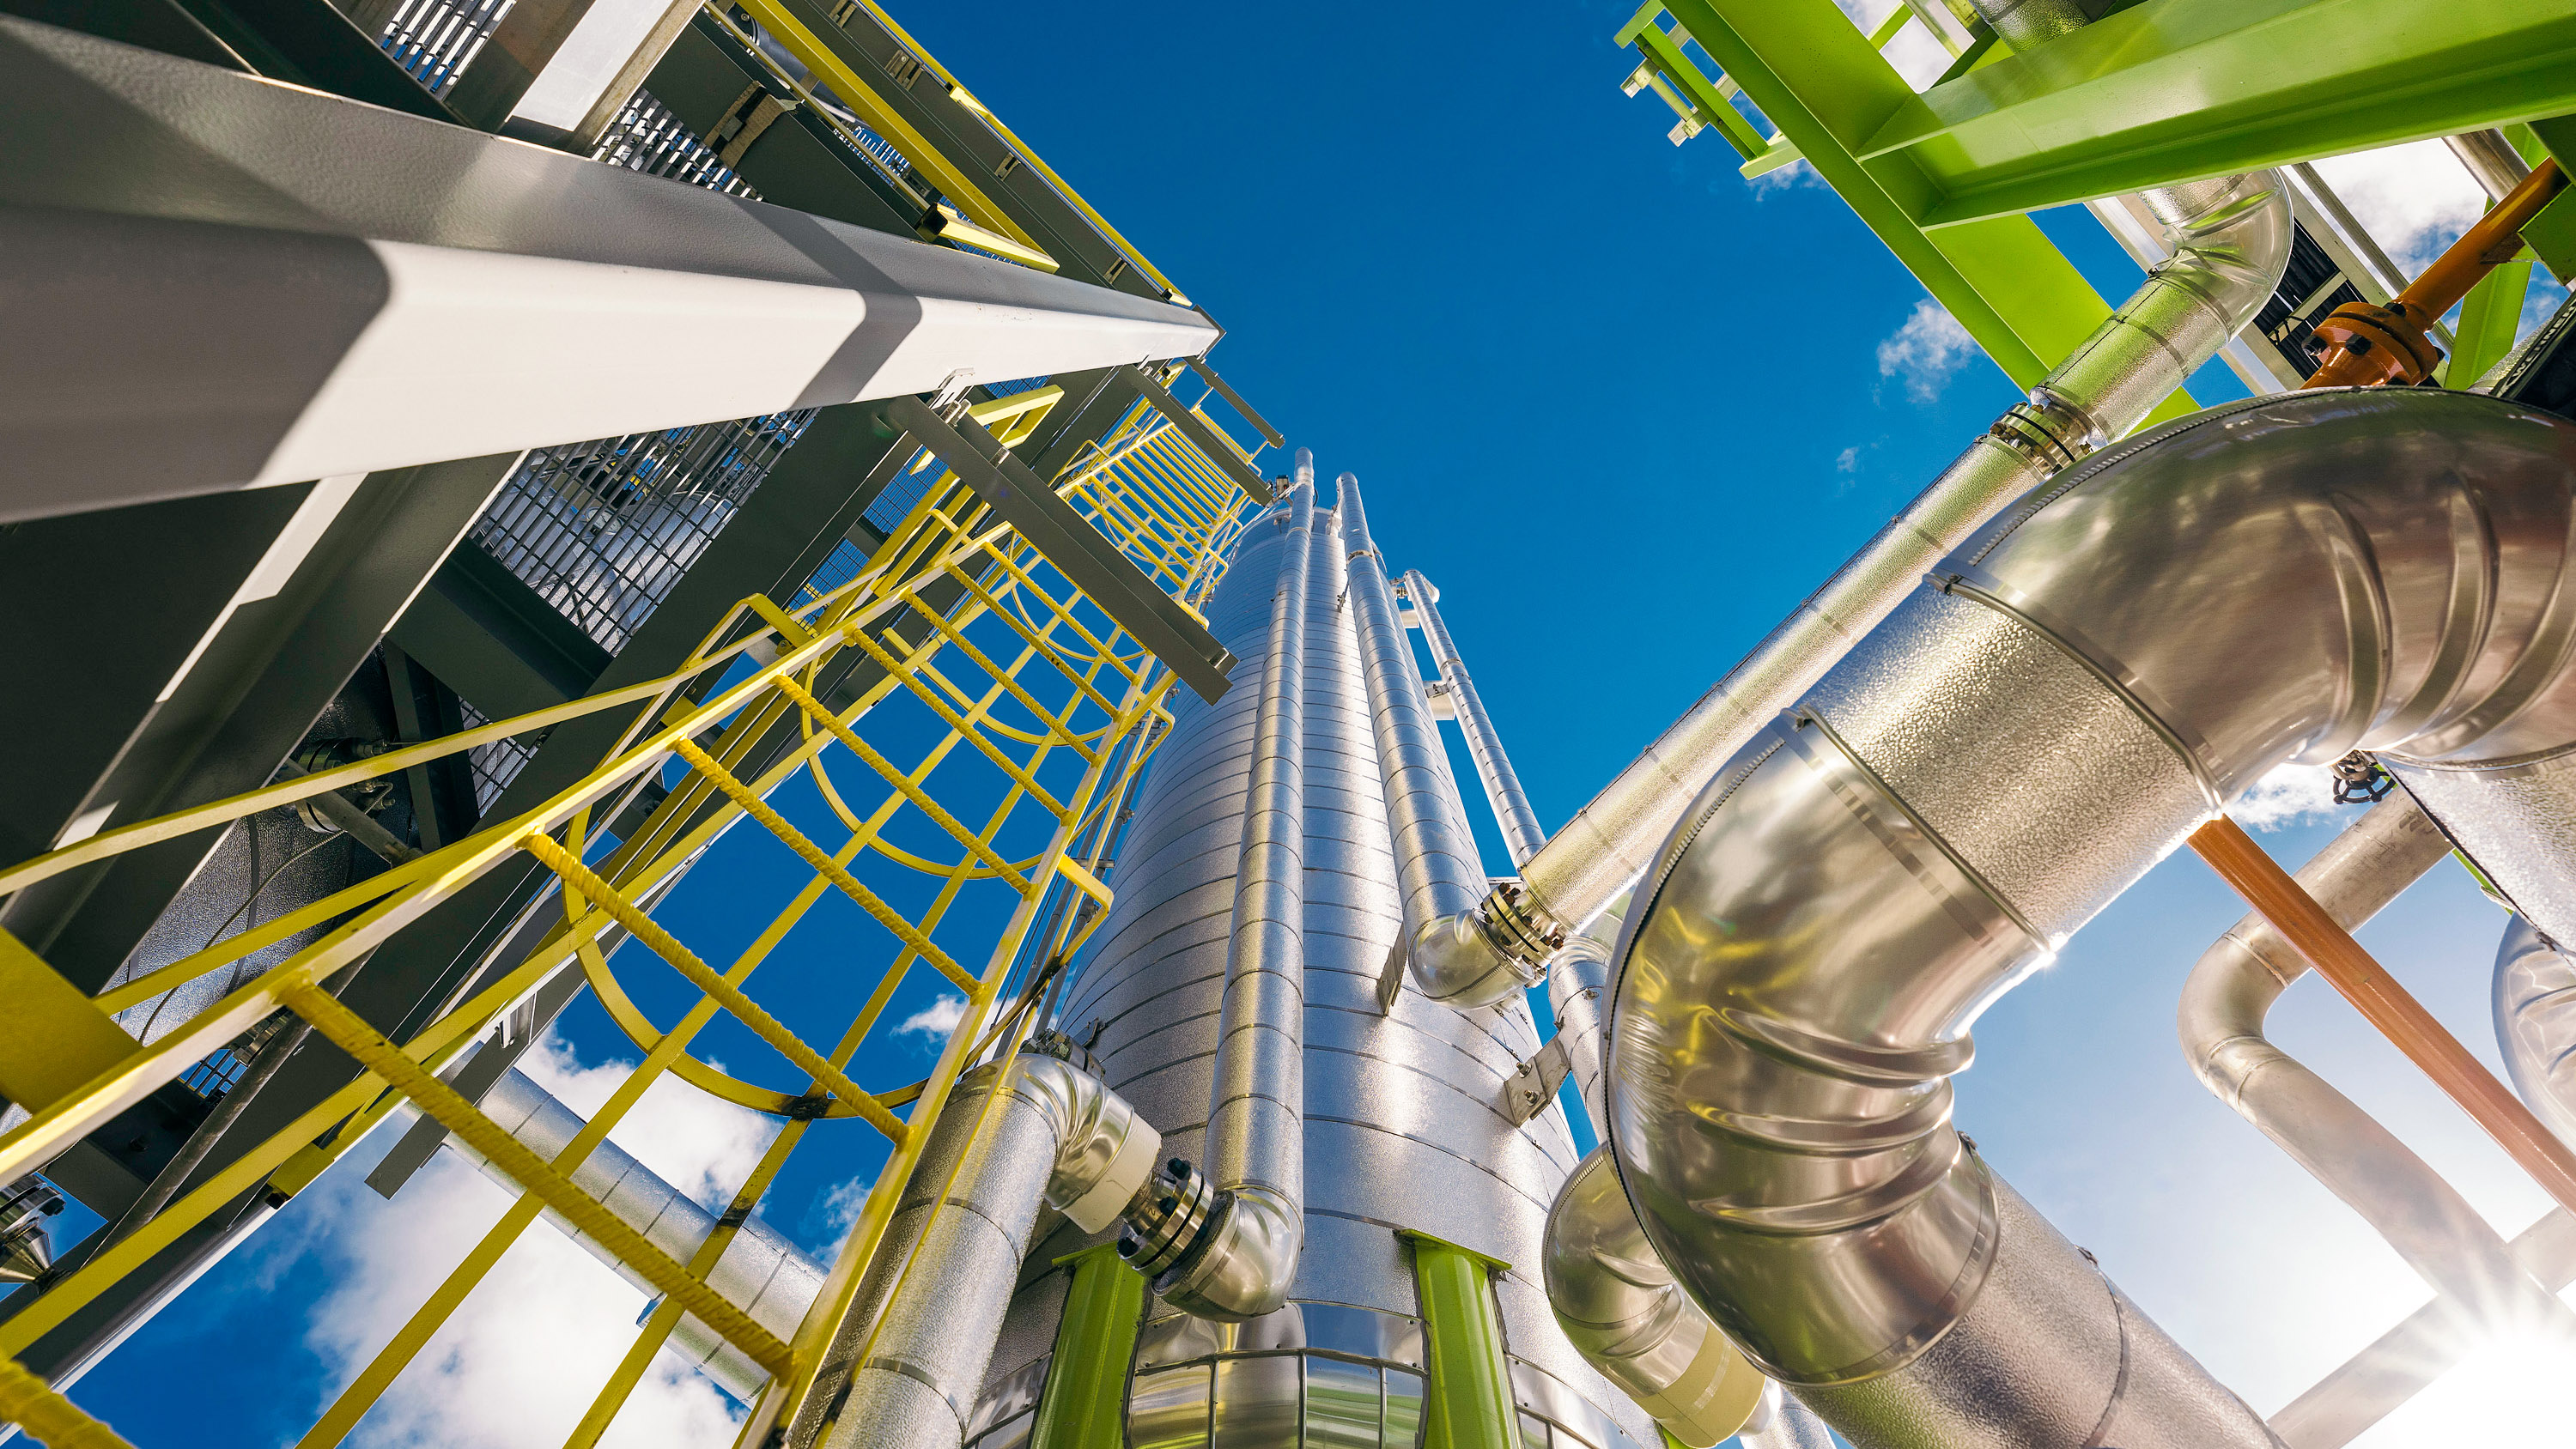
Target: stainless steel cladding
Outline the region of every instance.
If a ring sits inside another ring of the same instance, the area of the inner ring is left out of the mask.
[[[1499,740],[1499,736],[1437,608],[1438,591],[1416,570],[1408,570],[1402,581],[1403,596],[1418,617],[1503,838],[1513,867],[1521,868],[1543,845],[1548,838]]]
[[[2280,1146],[2367,1221],[2451,1306],[2459,1333],[2470,1338],[2552,1333],[2576,1339],[2576,1317],[2515,1261],[2506,1242],[2453,1187],[2379,1122],[2264,1036],[2265,1016],[2283,991],[2309,969],[2309,962],[2257,912],[2242,919],[2204,955],[2186,984],[2177,1017],[2186,1057],[2206,1086]],[[2298,872],[2299,882],[2341,925],[2357,928],[2450,853],[2450,843],[2403,793],[2377,804]]]
[[[814,1396],[827,1404],[817,1441],[828,1449],[956,1449],[968,1430],[1023,1254],[1043,1205],[1094,1233],[1113,1224],[1150,1177],[1160,1137],[1096,1078],[1055,1057],[1023,1054],[1009,1064],[983,1066],[950,1097],[929,1145],[890,1221],[884,1254],[827,1361],[826,1378],[847,1374],[847,1386]]]
[[[2519,915],[2510,922],[2499,945],[2493,975],[2493,1007],[2499,1049],[2516,1092],[2554,1132],[2576,1144],[2576,964]]]
[[[1544,1263],[1547,1290],[1559,1324],[1584,1357],[1648,1411],[1674,1440],[1690,1449],[1709,1449],[1744,1427],[1762,1401],[1768,1382],[1684,1293],[1651,1248],[1621,1185],[1607,1148],[1589,1154],[1559,1193],[1549,1220]]]
[[[2124,1444],[2269,1444],[2253,1415],[2177,1366],[2166,1398],[2135,1372],[2112,1400],[2089,1400],[2051,1314],[2094,1314],[2111,1300],[2099,1276],[1965,1152],[1950,1120],[1948,1076],[1968,1065],[1975,1017],[2218,807],[2273,766],[2376,749],[2404,779],[2440,774],[2459,790],[2452,836],[2511,835],[2558,806],[2533,788],[2479,788],[2478,767],[2555,754],[2576,738],[2576,687],[2568,677],[2576,594],[2567,589],[2576,429],[2549,415],[2462,393],[2310,392],[2204,412],[2094,458],[1984,529],[1786,716],[1727,764],[1677,827],[1621,945],[1609,1097],[1612,1134],[1641,1221],[1687,1287],[1750,1353],[1859,1444],[2007,1443],[1961,1377],[2055,1365],[2009,1434],[2079,1442],[2115,1412]],[[2152,1328],[2122,1307],[2096,1346],[2134,1355]],[[2519,859],[2494,873],[2508,894],[2529,877]]]
[[[1438,936],[1450,934],[1485,891],[1486,877],[1445,760],[1445,752],[1382,561],[1369,534],[1356,480],[1347,472],[1338,479],[1337,513],[1347,565],[1349,610],[1363,667],[1379,775],[1398,878],[1409,973],[1423,995],[1456,1007],[1487,1007],[1511,998],[1534,978],[1485,953],[1443,951]],[[1391,1002],[1392,973],[1378,993],[1381,1004]]]
[[[1481,948],[1537,961],[1644,872],[1657,844],[1726,761],[1904,599],[1921,573],[2010,502],[2133,427],[2250,321],[2278,284],[2289,257],[2293,226],[2288,194],[2268,171],[2147,193],[2171,254],[2118,310],[1890,523],[1522,865],[1526,899],[1491,898],[1465,923],[1479,926]],[[2018,23],[2040,24],[2038,7],[2023,4]]]
[[[1552,1319],[1538,1274],[1547,1207],[1577,1158],[1562,1114],[1550,1109],[1520,1129],[1503,1113],[1504,1082],[1539,1041],[1520,1000],[1462,1012],[1408,992],[1381,1016],[1374,989],[1403,919],[1366,685],[1347,589],[1347,558],[1328,512],[1305,559],[1302,748],[1303,1249],[1285,1305],[1252,1321],[1226,1325],[1184,1315],[1170,1301],[1150,1301],[1135,1362],[1129,1424],[1135,1441],[1176,1449],[1210,1440],[1261,1446],[1414,1444],[1427,1362],[1409,1248],[1397,1229],[1420,1230],[1513,1265],[1494,1282],[1527,1449],[1626,1449],[1655,1443],[1653,1423],[1577,1356]],[[1212,706],[1186,698],[1138,796],[1113,882],[1117,895],[1055,1023],[1092,1050],[1105,1080],[1163,1132],[1165,1158],[1213,1161],[1208,1125],[1248,796],[1259,746],[1259,692],[1242,687]],[[975,1427],[975,1449],[999,1449],[1024,1435],[1046,1375],[1070,1272],[1056,1261],[1096,1239],[1067,1224],[1046,1233],[1028,1256]],[[1263,677],[1275,593],[1296,552],[1284,520],[1254,522],[1205,610],[1213,633],[1244,660],[1244,682]]]

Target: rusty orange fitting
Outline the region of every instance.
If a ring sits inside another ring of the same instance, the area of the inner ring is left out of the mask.
[[[2286,872],[2229,818],[2221,814],[2189,836],[2193,849],[2315,967],[2317,971],[2484,1130],[2561,1206],[2576,1212],[2576,1153],[2548,1128]]]
[[[2442,355],[2426,335],[2431,324],[2461,301],[2478,281],[2522,250],[2521,230],[2567,183],[2554,158],[2542,162],[2386,306],[2360,302],[2337,308],[2315,327],[2316,335],[2330,345],[2324,360],[2303,386],[2307,388],[2423,382],[2438,365]]]

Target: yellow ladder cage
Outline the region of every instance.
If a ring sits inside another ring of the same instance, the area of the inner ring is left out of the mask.
[[[671,674],[100,834],[0,871],[0,898],[77,867],[597,712],[642,703],[620,741],[585,778],[537,807],[86,999],[55,977],[73,1054],[116,1014],[321,927],[322,935],[144,1046],[45,1066],[74,1085],[0,1139],[0,1182],[40,1168],[90,1130],[273,1018],[310,1029],[363,1067],[357,1079],[96,1253],[0,1326],[0,1417],[59,1447],[125,1442],[15,1362],[15,1355],[222,1206],[265,1181],[275,1194],[299,1191],[406,1102],[518,1183],[520,1198],[303,1434],[301,1449],[338,1445],[540,1214],[552,1210],[648,1282],[659,1299],[566,1444],[595,1444],[683,1314],[692,1314],[772,1375],[738,1442],[761,1444],[806,1398],[953,1085],[977,1061],[1007,1057],[1031,1031],[1045,986],[1105,913],[1115,813],[1161,738],[1173,676],[950,473],[941,473],[854,577],[793,602],[741,600]],[[1197,612],[1247,521],[1250,498],[1183,433],[1142,401],[1061,471],[1055,489],[1162,588]],[[570,1176],[663,1075],[784,1122],[690,1262],[678,1262],[577,1186]],[[440,1078],[553,974],[570,966],[643,1055],[639,1065],[559,1156],[544,1161]],[[400,1043],[390,1040],[333,995],[334,978],[485,874],[524,854],[554,878],[537,908],[560,916],[525,960]],[[875,1132],[890,1148],[819,1295],[790,1341],[782,1341],[704,1281],[791,1155],[815,1132]],[[710,962],[655,919],[659,899],[702,852],[744,818],[793,851],[800,888],[729,962]],[[884,934],[887,960],[836,1039],[792,1029],[755,991],[756,970],[831,894],[851,900]],[[932,971],[965,1002],[927,1078],[888,1090],[860,1086],[897,1060],[885,1007],[916,970]],[[802,1083],[756,1085],[691,1054],[692,1041],[721,1012],[802,1073]],[[667,1029],[652,1021],[609,960],[620,931],[685,980],[695,1002]],[[982,882],[1016,897],[998,936],[964,945],[950,919],[962,895]],[[1043,387],[971,408],[1006,441],[1025,434],[1060,394]],[[769,802],[799,776],[819,794],[842,838],[816,839]],[[834,709],[818,680],[862,657],[881,671],[853,703]],[[613,849],[602,827],[658,779],[669,794]],[[741,773],[755,743],[792,724],[797,743],[748,779]],[[944,860],[891,838],[899,817],[955,852]],[[935,882],[925,907],[897,908],[895,881]],[[866,810],[849,781],[866,777],[884,790]],[[878,729],[908,702],[914,727]]]

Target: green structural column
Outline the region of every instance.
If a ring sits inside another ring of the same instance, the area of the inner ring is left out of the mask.
[[[1124,1443],[1124,1411],[1129,1373],[1145,1296],[1145,1278],[1121,1260],[1112,1244],[1102,1244],[1057,1260],[1074,1269],[1028,1449],[1099,1449]]]
[[[1411,1243],[1428,1355],[1424,1449],[1517,1449],[1516,1414],[1490,1276],[1510,1265],[1429,1235],[1405,1229],[1400,1235]]]

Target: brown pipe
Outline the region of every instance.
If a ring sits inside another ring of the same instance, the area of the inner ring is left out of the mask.
[[[2316,335],[2330,345],[2323,362],[2302,386],[2312,388],[2422,382],[2439,364],[2442,356],[2425,335],[2429,325],[2459,303],[2480,279],[2522,250],[2521,230],[2566,184],[2566,176],[2552,158],[2534,169],[2386,306],[2364,302],[2339,307],[2316,326]]]
[[[2192,847],[2328,981],[2504,1149],[2560,1206],[2576,1212],[2576,1152],[2552,1133],[2503,1083],[2490,1073],[2328,913],[2230,818],[2222,815],[2195,830],[2189,838]]]

